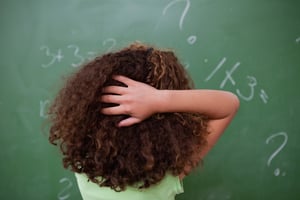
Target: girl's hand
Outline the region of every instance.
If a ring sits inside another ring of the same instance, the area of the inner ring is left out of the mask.
[[[118,106],[103,108],[101,112],[107,115],[129,115],[130,117],[126,119],[121,121],[119,124],[120,127],[125,126],[129,126],[141,122],[155,113],[158,112],[157,105],[157,101],[158,103],[160,98],[159,91],[151,86],[144,83],[138,82],[123,76],[114,76],[114,79],[125,84],[128,87],[116,86],[109,86],[104,88],[103,91],[104,94],[101,97],[101,101],[106,103],[110,103],[119,104]]]

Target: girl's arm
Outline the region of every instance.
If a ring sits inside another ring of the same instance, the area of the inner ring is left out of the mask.
[[[201,157],[203,158],[215,143],[234,117],[239,107],[239,101],[236,95],[229,92],[217,90],[159,90],[148,85],[122,76],[115,76],[114,79],[127,85],[127,87],[113,86],[109,86],[104,89],[103,93],[107,93],[100,98],[102,102],[119,104],[119,106],[105,108],[102,110],[102,114],[113,115],[125,114],[130,116],[130,117],[120,122],[118,126],[129,126],[142,121],[155,113],[174,112],[192,112],[204,114],[209,118],[208,126],[210,133],[207,138],[208,144],[202,153]]]

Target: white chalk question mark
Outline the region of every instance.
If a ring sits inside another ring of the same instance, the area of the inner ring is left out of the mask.
[[[268,143],[276,137],[283,136],[284,138],[283,142],[269,158],[267,162],[267,165],[270,166],[272,161],[274,158],[274,157],[278,155],[280,151],[284,148],[287,143],[288,139],[288,136],[286,132],[279,132],[270,136],[266,139],[266,144],[270,144]],[[281,173],[279,168],[276,168],[274,171],[274,175],[277,176],[281,175],[279,174]],[[285,176],[285,173],[282,173],[282,176]]]
[[[174,0],[172,1],[168,4],[167,5],[163,10],[163,15],[165,15],[168,9],[175,4],[179,2],[181,2],[185,1],[186,3],[186,5],[181,15],[179,22],[179,29],[182,30],[183,24],[184,19],[189,9],[190,5],[190,0]],[[187,42],[192,45],[193,44],[196,42],[197,38],[195,35],[192,35],[188,37]]]

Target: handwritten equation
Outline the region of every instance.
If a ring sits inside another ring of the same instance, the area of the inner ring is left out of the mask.
[[[52,67],[57,64],[61,62],[65,57],[64,54],[66,51],[70,51],[72,54],[75,61],[69,64],[73,67],[76,68],[80,66],[86,62],[91,60],[94,59],[97,54],[95,51],[81,52],[79,46],[75,44],[71,44],[66,46],[66,50],[65,48],[64,51],[60,48],[53,50],[52,48],[51,50],[49,46],[44,45],[40,47],[40,51],[42,51],[47,59],[46,60],[48,61],[42,64],[41,65],[42,68],[47,68]],[[102,46],[106,48],[106,52],[110,51],[115,47],[117,43],[115,39],[113,38],[107,38],[109,39],[105,39],[102,43]]]
[[[257,81],[255,77],[249,75],[245,77],[247,80],[248,92],[243,92],[238,88],[236,88],[236,92],[238,96],[242,99],[246,101],[250,101],[254,98],[255,94],[255,89],[257,86]],[[240,62],[236,62],[235,65],[230,68],[230,70],[226,70],[224,79],[221,82],[219,86],[220,89],[223,89],[226,83],[229,82],[234,86],[236,86],[236,82],[233,77],[233,74],[238,68],[241,64]],[[213,70],[206,78],[205,81],[206,82],[210,81],[214,76],[223,66],[227,59],[226,57],[223,57],[216,67]],[[267,103],[269,98],[267,94],[264,89],[260,89],[259,94],[259,95],[261,99],[265,105]]]

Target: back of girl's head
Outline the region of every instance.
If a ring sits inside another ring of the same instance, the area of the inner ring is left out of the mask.
[[[184,69],[173,52],[168,50],[162,50],[142,44],[136,43],[117,52],[109,53],[97,58],[83,66],[76,72],[69,77],[55,99],[49,110],[49,114],[51,123],[49,139],[51,143],[60,145],[63,156],[64,166],[78,173],[85,173],[90,180],[102,186],[108,186],[116,190],[124,190],[126,186],[140,183],[140,187],[148,187],[160,181],[167,172],[176,176],[183,172],[186,166],[195,167],[199,159],[197,156],[205,143],[206,131],[206,121],[200,114],[178,113],[170,113],[156,114],[138,124],[121,128],[117,126],[118,122],[127,117],[122,115],[114,116],[103,115],[100,111],[103,107],[114,106],[100,102],[103,87],[110,85],[123,85],[113,79],[113,75],[123,75],[135,80],[146,83],[158,89],[191,89],[192,85]]]

